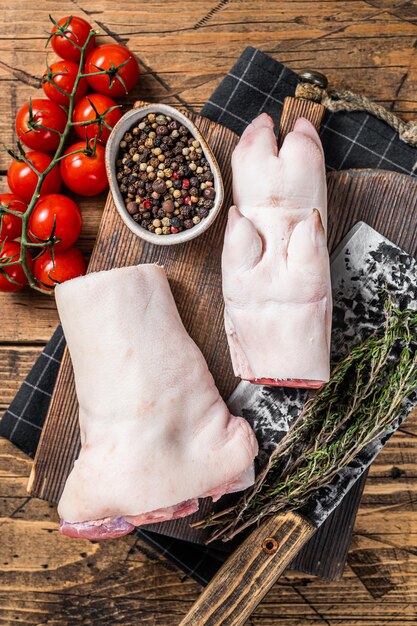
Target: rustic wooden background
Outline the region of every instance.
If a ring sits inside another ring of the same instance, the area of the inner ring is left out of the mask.
[[[409,1],[367,0],[332,1],[224,0],[152,1],[69,0],[33,2],[0,0],[0,143],[14,143],[13,121],[18,106],[37,93],[45,62],[44,37],[49,29],[48,13],[58,17],[70,14],[84,16],[103,33],[102,42],[115,40],[128,45],[138,56],[143,74],[139,85],[126,101],[127,106],[138,98],[184,106],[197,112],[247,44],[257,46],[297,71],[310,66],[326,73],[333,85],[348,87],[371,96],[407,119],[417,117],[417,4]],[[26,486],[32,462],[5,440],[0,443],[0,624],[67,626],[78,624],[176,626],[201,589],[169,563],[132,538],[98,544],[66,540],[58,536],[56,511],[45,502],[27,497]],[[287,575],[271,591],[249,621],[251,626],[271,626],[278,623],[288,626],[375,626],[417,624],[417,420],[409,421],[388,444],[372,467],[358,517],[345,575],[341,581],[329,583],[298,575]],[[58,321],[53,299],[26,292],[14,296],[0,295],[0,410],[5,409]],[[91,251],[105,196],[82,202],[84,222],[81,247],[87,255]],[[0,156],[1,190],[7,189],[4,176],[9,160],[3,152]]]

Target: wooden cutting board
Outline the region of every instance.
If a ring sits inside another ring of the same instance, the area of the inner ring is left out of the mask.
[[[221,291],[220,258],[228,208],[232,204],[230,155],[239,138],[232,131],[205,118],[187,113],[206,138],[218,161],[224,179],[225,201],[220,216],[207,232],[189,243],[172,247],[160,247],[145,243],[130,232],[117,213],[110,194],[106,203],[94,250],[89,265],[89,272],[141,263],[159,263],[165,266],[175,300],[186,329],[202,351],[222,396],[227,399],[239,381],[233,375],[223,324],[223,303]],[[408,176],[379,170],[353,170],[328,174],[329,212],[329,245],[331,251],[358,220],[363,220],[411,254],[417,254],[417,234],[415,226],[417,210],[417,181]],[[55,503],[59,500],[67,477],[78,454],[80,444],[77,417],[77,402],[69,354],[66,350],[35,459],[28,489],[30,494]],[[322,566],[316,571],[329,577],[339,575],[343,566],[339,553],[345,553],[349,542],[352,524],[364,482],[354,488],[339,508],[314,538],[314,547],[306,551],[307,559],[304,565],[302,556],[296,560],[301,569],[314,570],[314,561],[323,561],[323,554],[330,551],[331,555],[324,572]],[[188,519],[157,525],[156,530],[184,539],[201,541],[202,537],[191,530]]]

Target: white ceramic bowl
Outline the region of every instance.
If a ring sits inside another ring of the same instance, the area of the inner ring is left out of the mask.
[[[127,227],[140,238],[157,245],[173,245],[183,243],[193,239],[203,233],[211,226],[221,210],[224,196],[223,184],[219,166],[206,141],[197,128],[185,115],[168,105],[156,103],[152,104],[140,105],[126,113],[117,123],[114,127],[107,142],[105,155],[106,161],[106,168],[111,192],[117,209]],[[125,133],[140,122],[148,113],[160,113],[170,116],[188,128],[191,133],[200,143],[213,175],[213,185],[216,192],[214,204],[207,217],[203,218],[200,223],[187,230],[175,234],[165,235],[155,235],[135,222],[127,210],[116,177],[116,161],[119,151],[119,144]]]

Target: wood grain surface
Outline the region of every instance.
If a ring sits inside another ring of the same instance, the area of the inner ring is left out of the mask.
[[[417,73],[416,34],[417,8],[414,2],[381,0],[316,1],[254,0],[190,0],[179,3],[174,0],[114,3],[109,0],[48,0],[35,4],[25,0],[13,3],[0,0],[0,95],[2,144],[14,142],[13,120],[17,109],[30,96],[37,94],[45,64],[44,36],[48,29],[48,13],[58,16],[72,14],[84,16],[103,32],[102,42],[119,41],[128,45],[139,57],[142,73],[140,84],[125,101],[127,107],[139,98],[167,103],[198,111],[247,44],[257,46],[296,71],[310,67],[325,72],[333,86],[350,88],[368,95],[408,119],[417,117]],[[56,511],[45,502],[27,496],[26,487],[32,462],[8,442],[0,440],[0,624],[71,626],[78,624],[176,626],[202,589],[150,549],[131,539],[98,544],[58,539]],[[298,574],[288,574],[274,587],[250,619],[249,626],[270,626],[280,623],[290,626],[403,626],[416,623],[417,599],[417,480],[417,419],[411,418],[390,441],[371,468],[358,516],[343,581],[325,582]],[[25,291],[13,296],[0,294],[0,408],[5,409],[58,320],[53,299]],[[87,254],[91,252],[105,200],[105,196],[81,201],[84,223],[80,248]],[[4,174],[10,159],[0,152],[0,170]],[[403,231],[415,231],[415,220],[404,224]],[[3,175],[1,191],[7,186]],[[401,216],[401,202],[395,207]]]
[[[243,626],[266,594],[284,571],[293,558],[313,535],[316,531],[316,527],[296,513],[289,512],[276,515],[262,522],[236,550],[224,564],[214,578],[204,590],[191,609],[181,622],[179,626],[198,626],[202,623],[206,626]]]

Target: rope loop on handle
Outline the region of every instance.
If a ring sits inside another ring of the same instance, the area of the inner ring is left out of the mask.
[[[382,106],[372,101],[368,98],[354,93],[348,90],[327,90],[316,84],[312,84],[307,82],[301,82],[296,86],[295,96],[301,98],[320,103],[327,109],[332,112],[348,111],[364,111],[382,120],[391,126],[394,130],[398,132],[400,139],[404,142],[413,147],[417,147],[417,120],[405,122],[393,113]]]

